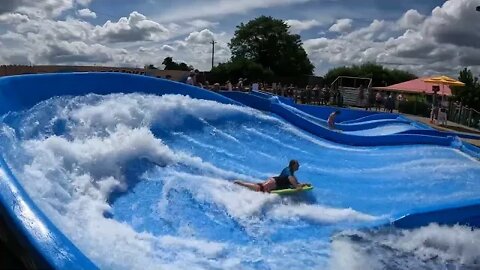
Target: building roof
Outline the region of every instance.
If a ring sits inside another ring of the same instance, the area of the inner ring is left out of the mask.
[[[433,93],[432,88],[433,84],[422,81],[428,78],[426,77],[420,78],[385,87],[372,87],[377,90],[388,91],[398,92],[415,93],[421,94],[421,93],[425,92],[425,94],[432,95]],[[437,94],[442,95],[451,96],[452,92],[450,87],[446,85],[440,85],[440,90]]]

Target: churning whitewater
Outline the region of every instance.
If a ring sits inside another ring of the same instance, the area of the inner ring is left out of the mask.
[[[478,232],[458,227],[424,227],[435,243],[442,236],[462,232],[462,236],[434,245],[424,252],[417,250],[425,245],[413,232],[365,232],[358,229],[387,221],[401,213],[416,207],[448,203],[476,197],[480,192],[478,162],[454,149],[434,146],[417,146],[358,148],[334,144],[299,130],[277,117],[246,107],[224,104],[177,95],[114,94],[103,96],[90,94],[85,96],[51,98],[26,111],[8,113],[2,117],[0,144],[7,162],[31,197],[76,246],[103,269],[345,269],[344,259],[353,256],[361,258],[349,269],[361,269],[367,265],[384,267],[378,255],[361,250],[350,235],[362,234],[376,252],[388,255],[388,251],[377,247],[385,245],[410,254],[410,265],[434,269],[446,261],[458,266],[472,266],[479,261],[478,255],[462,252],[447,252],[448,248],[461,249],[471,237],[478,238]],[[299,159],[301,166],[296,176],[302,181],[311,183],[316,187],[312,192],[288,197],[253,192],[234,185],[233,180],[261,181],[280,172],[291,159]],[[426,264],[420,258],[436,255],[435,259]],[[404,244],[393,241],[390,237],[395,237]]]

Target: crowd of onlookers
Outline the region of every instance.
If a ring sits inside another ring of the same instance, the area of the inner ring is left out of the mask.
[[[381,111],[381,110],[389,112],[393,112],[394,109],[398,109],[399,104],[404,101],[406,101],[406,99],[401,93],[395,96],[392,92],[386,92],[376,91],[376,92],[371,89],[366,90],[362,84],[358,89],[358,106],[363,107],[367,110],[371,110],[374,106],[376,111]]]
[[[251,82],[244,78],[240,78],[235,82],[227,81],[223,84],[215,83],[211,84],[207,81],[203,81],[197,80],[198,76],[198,71],[191,71],[185,82],[185,83],[213,91],[237,91],[248,92],[252,90],[258,90],[268,92],[280,96],[291,98],[297,103],[305,104],[324,105],[343,106],[343,96],[341,92],[333,86],[329,87],[321,87],[317,84],[304,87],[297,87],[292,84],[272,83],[263,83]],[[400,93],[377,91],[360,85],[357,90],[358,95],[356,98],[357,102],[354,106],[365,108],[365,110],[371,110],[388,112],[392,112],[399,109],[400,103],[408,101],[407,97]],[[432,108],[432,119],[436,119],[443,122],[446,114],[445,108],[438,106]]]
[[[185,83],[214,91],[235,91],[248,92],[254,90],[259,91],[257,90],[268,92],[280,96],[282,96],[294,99],[296,103],[325,105],[330,104],[338,104],[341,97],[340,91],[324,87],[322,88],[317,85],[312,86],[308,85],[304,88],[297,87],[292,84],[272,83],[265,83],[251,82],[244,78],[239,78],[237,82],[233,83],[231,81],[227,81],[222,85],[218,83],[211,84],[207,81],[203,81],[197,80],[198,75],[195,71],[191,71],[185,82]]]

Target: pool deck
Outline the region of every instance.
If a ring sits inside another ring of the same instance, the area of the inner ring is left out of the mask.
[[[417,121],[426,124],[435,129],[442,131],[451,131],[456,132],[469,133],[477,135],[480,135],[480,131],[473,128],[468,127],[449,121],[447,121],[447,125],[443,126],[444,125],[438,125],[431,123],[430,122],[430,118],[423,117],[419,116],[405,114],[401,114],[415,121]],[[461,139],[467,142],[480,147],[480,140],[466,139]]]

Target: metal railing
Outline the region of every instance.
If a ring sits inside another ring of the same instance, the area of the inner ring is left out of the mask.
[[[450,106],[448,116],[448,120],[459,124],[478,129],[480,129],[480,112],[474,109],[467,106],[463,106],[460,104],[455,103],[451,103]]]
[[[332,98],[332,103],[336,105],[342,106],[343,104],[351,106],[355,106],[362,105],[359,99],[359,94],[358,87],[361,85],[356,82],[368,81],[368,83],[364,90],[364,98],[367,99],[367,95],[371,92],[372,82],[372,78],[359,77],[343,76],[339,76],[331,83],[330,88],[333,93]],[[344,80],[347,79],[351,82],[353,79],[353,86],[348,86],[344,85]]]

